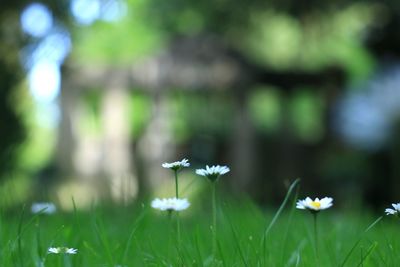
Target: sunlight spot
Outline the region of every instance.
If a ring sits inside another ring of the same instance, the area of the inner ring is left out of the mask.
[[[71,3],[71,10],[72,14],[77,22],[80,24],[84,25],[88,25],[92,24],[95,20],[99,18],[100,14],[101,4],[100,6],[100,1],[96,0],[73,0]]]
[[[103,4],[102,9],[101,19],[108,22],[114,22],[119,20],[126,16],[127,12],[127,6],[125,2],[120,0],[110,0]]]
[[[62,30],[57,31],[48,35],[38,46],[36,50],[34,51],[33,56],[35,62],[45,59],[56,62],[61,64],[70,51],[71,47],[71,42],[70,38],[69,33]]]
[[[50,61],[43,60],[38,62],[33,66],[28,75],[30,91],[35,100],[41,103],[49,103],[55,100],[59,94],[60,88],[60,82],[61,78],[59,66],[55,63]]]
[[[53,22],[52,14],[48,8],[42,4],[38,3],[32,3],[24,9],[21,15],[21,24],[23,31],[35,37],[41,37],[45,35],[49,31],[52,26]]]
[[[30,44],[21,49],[20,54],[21,61],[23,65],[26,70],[30,70],[36,63],[44,60],[53,62],[58,64],[62,64],[64,60],[70,52],[72,45],[70,35],[64,28],[60,27],[55,27],[50,34],[49,34],[39,42]]]

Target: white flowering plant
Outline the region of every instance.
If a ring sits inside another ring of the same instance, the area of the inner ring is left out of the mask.
[[[62,247],[51,247],[49,248],[48,249],[48,253],[51,254],[77,254],[78,250],[79,249],[74,248]]]
[[[392,206],[392,208],[386,208],[385,211],[386,215],[392,215],[399,216],[400,218],[400,203],[393,203]]]
[[[151,204],[152,208],[157,209],[163,211],[182,211],[188,208],[190,205],[189,201],[185,198],[186,199],[180,199],[173,197],[175,198],[167,198],[161,199],[157,198],[152,201]]]
[[[312,212],[317,212],[330,208],[333,204],[333,198],[329,197],[325,197],[321,199],[317,198],[316,197],[313,201],[310,197],[307,197],[303,200],[298,200],[296,207],[298,209],[308,210]]]
[[[229,167],[225,166],[216,165],[209,167],[207,164],[205,169],[198,169],[196,170],[196,174],[207,177],[210,181],[215,182],[221,176],[229,172],[230,171]]]
[[[190,162],[189,164],[188,159],[185,158],[180,161],[172,162],[173,163],[168,163],[166,162],[162,164],[162,167],[165,168],[170,169],[176,171],[177,171],[186,167],[188,167],[190,166]]]

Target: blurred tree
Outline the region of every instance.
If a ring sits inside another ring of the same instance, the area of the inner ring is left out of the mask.
[[[0,10],[0,127],[1,131],[0,146],[0,179],[10,178],[16,166],[16,156],[18,151],[18,147],[24,139],[25,133],[17,106],[18,100],[16,91],[17,87],[22,81],[24,76],[19,61],[19,49],[22,41],[20,33],[18,11],[21,4],[16,1],[3,1]]]
[[[49,140],[46,136],[47,132],[34,129],[38,125],[32,122],[37,120],[37,114],[28,91],[26,70],[22,67],[25,65],[23,51],[29,44],[35,43],[37,39],[22,32],[21,21],[21,14],[28,5],[35,1],[25,0],[5,0],[0,2],[0,123],[1,134],[0,143],[0,178],[2,182],[0,189],[4,197],[1,200],[1,204],[13,204],[17,201],[25,200],[32,195],[27,193],[28,185],[32,183],[34,179],[27,179],[44,167],[43,164],[48,162],[43,160],[44,151],[49,150]],[[45,1],[39,1],[48,6],[52,14],[61,20],[68,21],[68,15],[66,7],[68,1]],[[29,193],[34,192],[29,189]],[[35,152],[39,151],[40,155]]]
[[[225,0],[214,1],[174,0],[128,0],[126,16],[112,23],[100,19],[85,27],[71,22],[70,0],[52,1],[43,1],[59,21],[65,22],[72,35],[74,46],[71,56],[63,69],[65,76],[61,98],[63,124],[60,130],[60,154],[69,154],[59,160],[61,169],[70,170],[77,164],[84,168],[91,165],[72,153],[78,143],[86,144],[101,173],[115,176],[120,170],[112,170],[113,162],[123,155],[125,161],[138,160],[125,155],[131,147],[128,137],[129,127],[123,124],[129,122],[125,100],[129,95],[128,90],[138,89],[151,99],[146,107],[150,114],[146,118],[135,152],[154,165],[150,169],[174,152],[169,150],[174,139],[169,99],[171,90],[203,92],[210,95],[196,112],[207,114],[203,123],[180,123],[181,129],[186,127],[186,141],[197,147],[207,147],[204,143],[195,145],[197,136],[193,136],[194,127],[203,129],[204,136],[215,136],[214,159],[232,160],[239,180],[238,188],[261,177],[277,176],[277,180],[299,174],[315,177],[328,173],[315,171],[315,163],[325,150],[336,154],[336,145],[330,123],[333,105],[344,82],[358,82],[370,76],[380,58],[390,55],[391,59],[400,53],[396,31],[399,25],[399,3],[395,0],[380,1],[370,0],[353,2],[349,0],[325,1],[272,1],[254,0],[242,2]],[[31,40],[19,34],[19,14],[26,4],[33,1],[5,0],[0,14],[1,30],[0,51],[2,86],[9,89],[2,92],[4,123],[12,134],[4,135],[0,159],[8,164],[12,162],[9,151],[22,140],[23,132],[12,102],[12,90],[22,77],[19,65],[18,53],[23,44]],[[83,90],[103,89],[98,119],[104,126],[113,124],[113,115],[121,126],[118,135],[111,128],[97,135],[95,140],[74,140],[85,118],[76,115],[84,114]],[[213,99],[232,112],[227,115],[223,112],[219,120],[213,107],[218,105]],[[276,122],[268,121],[268,105],[273,106]],[[201,93],[186,103],[186,109],[197,101],[203,101]],[[230,155],[220,155],[220,147],[232,146]],[[218,98],[217,90],[232,92],[233,96]],[[121,153],[111,160],[114,143]],[[268,165],[268,171],[251,168],[257,164],[261,166]],[[231,123],[229,131],[223,130],[227,121]],[[160,177],[160,173],[154,172],[150,177]],[[260,191],[260,186],[253,184],[254,189]],[[275,96],[269,94],[272,85]],[[188,120],[198,117],[187,115]],[[251,155],[254,150],[258,159]],[[112,173],[103,170],[109,167]]]

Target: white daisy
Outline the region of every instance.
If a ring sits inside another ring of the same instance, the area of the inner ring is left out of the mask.
[[[231,170],[226,166],[222,166],[218,165],[209,167],[207,164],[205,169],[198,169],[196,170],[196,174],[207,177],[209,179],[212,181],[216,181],[219,177],[220,176],[229,172]]]
[[[398,204],[392,204],[393,209],[389,208],[385,209],[386,215],[396,215],[400,216],[400,203],[396,203]]]
[[[49,202],[36,202],[38,203],[33,203],[31,207],[31,212],[37,214],[37,213],[44,214],[52,214],[56,212],[56,207],[53,203]]]
[[[77,254],[77,252],[78,250],[74,248],[60,247],[51,247],[48,249],[48,253],[51,254],[58,254],[62,253],[67,254]]]
[[[51,247],[48,249],[48,253],[55,254],[59,254],[61,250],[59,249],[61,248]]]
[[[161,167],[171,169],[176,171],[182,169],[180,168],[188,167],[191,165],[185,157],[183,160],[170,163],[163,163]]]
[[[179,211],[187,209],[190,205],[190,204],[186,198],[184,199],[180,199],[173,197],[175,198],[167,198],[161,199],[157,198],[152,201],[151,206],[156,209],[158,209],[164,211]]]
[[[66,248],[66,249],[65,253],[68,254],[77,254],[77,252],[78,250],[74,248]]]
[[[332,200],[333,202],[333,198],[327,197],[321,198],[323,199],[316,198],[313,201],[311,198],[307,197],[306,199],[302,200],[298,200],[296,206],[297,209],[305,209],[309,210],[313,212],[318,212],[318,211],[330,208],[333,205]]]

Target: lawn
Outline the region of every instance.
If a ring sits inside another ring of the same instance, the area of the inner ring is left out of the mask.
[[[315,251],[315,239],[312,214],[308,211],[295,208],[297,198],[293,191],[281,207],[261,207],[248,198],[220,194],[218,200],[217,227],[217,252],[212,250],[212,205],[207,196],[190,199],[191,207],[179,213],[180,229],[180,242],[177,237],[176,212],[164,212],[150,208],[151,199],[141,201],[137,201],[135,205],[115,207],[98,204],[87,210],[76,210],[69,212],[58,212],[51,214],[32,214],[28,208],[22,208],[17,212],[2,212],[0,222],[0,266],[44,266],[48,267],[67,266],[214,266],[393,266],[399,266],[400,258],[399,220],[394,216],[384,216],[384,214],[372,214],[361,208],[349,211],[336,206],[318,213],[318,247]],[[76,254],[48,253],[49,247],[63,247],[74,248],[78,250]]]

